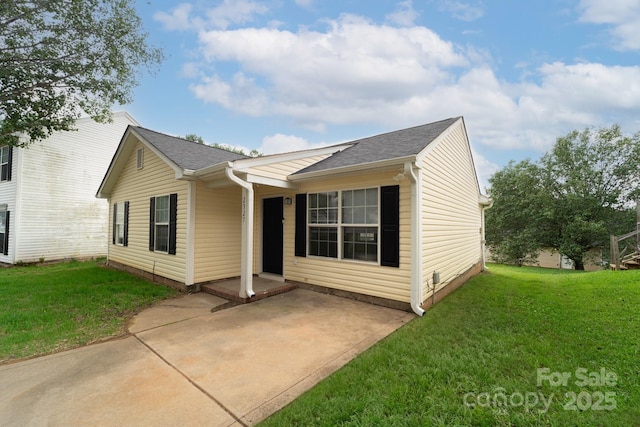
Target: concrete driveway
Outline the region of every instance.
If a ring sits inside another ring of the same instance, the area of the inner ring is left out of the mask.
[[[132,320],[129,337],[0,367],[0,419],[5,426],[68,426],[72,425],[133,426],[180,426],[187,425],[210,426],[253,425],[280,409],[373,344],[413,318],[413,314],[300,289],[259,301],[211,312],[227,301],[207,294],[196,294],[169,301],[141,313]]]

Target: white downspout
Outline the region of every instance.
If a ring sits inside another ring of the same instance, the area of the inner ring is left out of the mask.
[[[253,267],[253,227],[254,205],[254,192],[252,184],[245,181],[236,176],[233,172],[232,165],[225,169],[226,176],[232,181],[242,187],[242,222],[241,245],[241,281],[240,298],[252,297],[255,295],[252,284],[253,274],[252,265]]]
[[[480,195],[481,215],[481,249],[482,267],[482,271],[487,270],[486,261],[486,251],[485,228],[485,210],[490,209],[493,205],[493,199],[484,195]]]
[[[413,162],[406,162],[404,165],[404,171],[405,175],[409,176],[411,183],[411,305],[412,309],[418,316],[422,316],[425,311],[421,306],[422,302],[422,267],[421,256],[422,258],[421,243],[421,211],[420,194],[421,188],[420,181],[413,171]]]

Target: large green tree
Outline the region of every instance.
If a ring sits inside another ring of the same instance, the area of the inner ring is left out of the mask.
[[[152,71],[162,61],[162,51],[147,44],[147,35],[135,10],[133,0],[9,0],[0,2],[0,145],[21,145],[48,137],[53,131],[74,129],[74,121],[84,113],[101,122],[109,121],[113,104],[131,103],[132,89],[137,86],[140,70]],[[24,134],[29,138],[19,138]]]
[[[557,139],[554,147],[536,163],[526,161],[515,164],[511,163],[491,178],[491,195],[494,200],[494,208],[487,213],[487,240],[501,261],[519,264],[535,257],[540,248],[552,248],[571,259],[576,269],[582,269],[589,249],[608,246],[608,234],[621,234],[632,230],[635,226],[634,207],[640,193],[640,134],[625,137],[617,124],[608,128],[586,129],[581,132],[575,131]]]

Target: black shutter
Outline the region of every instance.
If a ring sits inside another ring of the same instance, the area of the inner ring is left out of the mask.
[[[124,246],[128,246],[128,230],[129,210],[129,201],[125,201],[127,202],[124,202],[124,229],[123,244]]]
[[[112,230],[112,244],[116,244],[117,234],[116,227],[117,229],[117,203],[113,203],[113,209]]]
[[[8,161],[8,169],[6,175],[6,181],[11,181],[12,169],[13,148],[13,146],[10,146],[9,148]]]
[[[4,247],[3,253],[4,255],[8,255],[9,238],[10,218],[10,212],[6,210],[5,215],[5,227],[4,234],[3,249]]]
[[[386,186],[381,188],[381,266],[399,267],[399,186]]]
[[[150,208],[149,231],[149,249],[150,251],[154,251],[154,243],[155,221],[155,197],[151,197],[153,198],[150,198]]]
[[[177,225],[177,193],[172,193],[174,194],[170,194],[169,213],[170,216],[169,221],[169,244],[168,253],[174,255],[176,254],[176,247]]]
[[[295,219],[295,256],[306,257],[306,231],[307,225],[306,223],[307,219],[306,215],[307,207],[307,194],[296,194]]]

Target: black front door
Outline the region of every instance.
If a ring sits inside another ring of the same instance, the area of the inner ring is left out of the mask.
[[[263,204],[263,241],[262,245],[263,263],[263,272],[283,275],[283,197],[264,199]]]

